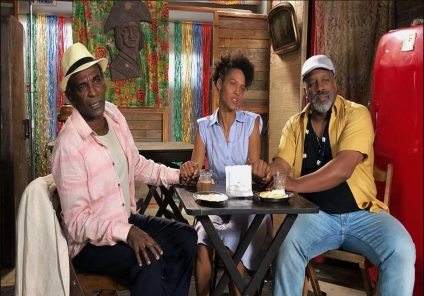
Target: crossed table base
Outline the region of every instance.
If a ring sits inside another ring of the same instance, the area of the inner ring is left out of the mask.
[[[135,142],[136,147],[141,155],[143,155],[146,159],[150,159],[157,163],[160,163],[173,168],[180,168],[173,163],[178,162],[185,162],[191,159],[191,156],[193,148],[193,144],[181,142]],[[155,216],[158,217],[164,217],[186,223],[188,224],[188,222],[182,215],[178,207],[173,199],[173,195],[175,191],[172,186],[168,189],[163,186],[159,187],[164,199],[158,194],[156,186],[148,185],[149,188],[149,192],[147,196],[137,202],[137,209],[143,215],[153,196],[159,208]],[[172,211],[167,210],[168,205],[171,207]]]
[[[183,216],[175,202],[173,198],[173,194],[175,193],[175,189],[172,185],[168,190],[166,187],[162,186],[159,187],[161,192],[164,196],[163,200],[157,191],[157,187],[152,185],[148,185],[149,189],[149,192],[145,199],[140,199],[137,203],[137,208],[140,214],[144,214],[144,213],[148,206],[153,196],[159,208],[155,215],[157,217],[161,217],[163,216],[168,219],[171,219],[188,224],[190,223],[186,220]],[[168,205],[172,208],[172,212],[167,209]]]
[[[280,203],[267,203],[256,201],[252,198],[242,199],[229,199],[226,206],[222,208],[211,208],[200,205],[196,203],[193,193],[184,188],[176,188],[177,194],[184,207],[187,214],[195,216],[198,221],[202,224],[212,243],[216,252],[221,259],[225,267],[225,271],[218,284],[212,292],[212,296],[222,295],[225,288],[231,278],[242,295],[253,295],[260,285],[262,280],[275,257],[280,247],[294,223],[299,214],[303,214],[318,213],[319,208],[299,195],[294,195],[288,202]],[[268,249],[262,261],[247,285],[244,281],[242,276],[237,269],[237,266],[263,220],[266,214],[288,214],[279,228]],[[209,217],[209,215],[232,215],[235,214],[257,214],[241,239],[235,253],[231,257]],[[225,193],[225,186],[219,185],[213,185],[212,190],[216,192],[221,192]]]

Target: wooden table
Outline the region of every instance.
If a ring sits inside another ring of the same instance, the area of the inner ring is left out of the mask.
[[[235,198],[230,198],[227,202],[227,206],[220,208],[212,208],[199,205],[192,196],[196,189],[176,188],[177,194],[184,207],[187,214],[195,216],[197,220],[201,222],[212,243],[226,268],[225,272],[217,286],[212,293],[212,296],[216,296],[222,294],[229,281],[229,276],[233,280],[242,295],[252,295],[256,291],[289,231],[299,214],[307,214],[318,213],[319,209],[317,206],[299,195],[294,195],[289,201],[282,203],[272,203],[260,202],[257,197],[249,197],[241,199]],[[237,266],[263,220],[266,214],[288,214],[281,225],[269,247],[263,260],[248,284],[246,285],[242,277],[238,271]],[[246,214],[244,215],[257,214],[241,240],[232,258],[229,254],[225,246],[220,238],[208,215],[232,215],[235,214]],[[215,191],[225,193],[225,185],[213,185],[211,190]]]
[[[134,142],[140,154],[146,158],[173,168],[178,168],[177,162],[185,162],[190,160],[194,145],[189,143],[179,142]],[[172,186],[168,189],[163,186],[159,187],[164,198],[162,199],[157,192],[156,186],[148,185],[149,191],[145,199],[140,199],[137,203],[137,209],[140,213],[144,213],[151,200],[152,196],[154,198],[159,207],[159,208],[155,216],[158,217],[164,216],[167,218],[174,219],[188,224],[188,222],[182,215],[178,207],[173,200],[174,187]],[[166,209],[168,205],[172,208],[172,212]]]

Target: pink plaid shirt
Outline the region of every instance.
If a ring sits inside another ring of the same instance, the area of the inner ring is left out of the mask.
[[[64,231],[68,241],[69,253],[73,257],[89,242],[95,246],[114,245],[119,241],[125,242],[131,225],[128,221],[123,193],[120,187],[119,180],[111,155],[108,150],[97,138],[96,133],[92,131],[78,111],[74,109],[55,142],[52,161],[52,173],[59,193],[62,210],[62,218],[65,227]],[[122,114],[115,105],[106,102],[105,116],[110,119],[111,126],[108,128],[113,128],[128,160],[129,175],[130,207],[132,214],[136,213],[135,193],[134,180],[147,184],[168,186],[179,182],[179,170],[169,168],[146,159],[139,154],[125,119]]]

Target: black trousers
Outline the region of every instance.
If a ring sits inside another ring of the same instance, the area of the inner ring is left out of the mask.
[[[154,217],[142,215],[131,215],[128,222],[138,227],[150,235],[159,245],[163,249],[163,254],[159,260],[156,260],[148,248],[146,249],[151,261],[150,265],[146,264],[144,257],[141,252],[142,266],[138,266],[134,252],[125,242],[120,242],[113,246],[95,246],[89,243],[74,257],[73,262],[75,269],[89,273],[93,273],[125,278],[129,278],[131,282],[131,296],[183,296],[188,295],[193,266],[197,248],[197,234],[195,230],[188,225],[163,218]]]

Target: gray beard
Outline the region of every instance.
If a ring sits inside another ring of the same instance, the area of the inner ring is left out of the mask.
[[[323,93],[329,97],[329,100],[323,103],[319,102],[319,96],[323,94],[321,93],[319,93],[314,96],[311,101],[312,106],[315,111],[322,114],[326,113],[330,110],[332,106],[334,101],[331,94],[329,92],[325,92],[327,93]]]

